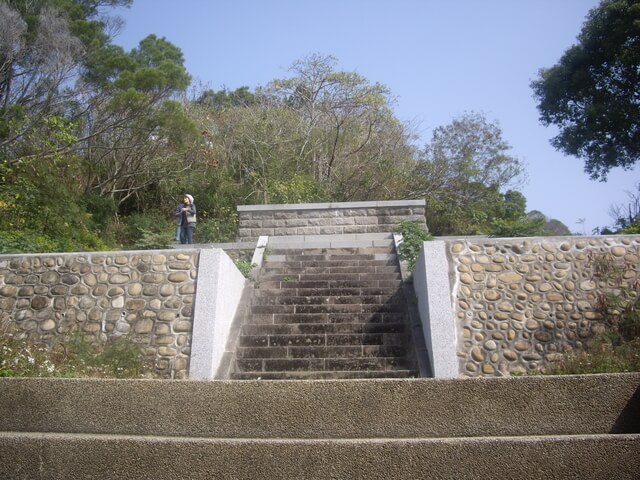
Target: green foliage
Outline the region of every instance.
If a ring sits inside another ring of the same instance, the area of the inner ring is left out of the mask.
[[[171,244],[175,238],[175,232],[176,226],[174,221],[168,219],[157,212],[150,212],[146,214],[138,213],[134,213],[125,218],[125,222],[122,229],[117,230],[118,238],[118,242],[123,245],[135,246],[135,248],[146,249],[154,249],[165,248]]]
[[[408,262],[409,271],[412,271],[425,241],[428,241],[433,239],[432,235],[425,229],[423,224],[417,222],[403,221],[398,226],[398,231],[402,234],[403,239],[398,248],[398,252],[403,259]]]
[[[204,221],[199,220],[197,228],[198,243],[216,243],[231,242],[235,240],[236,224],[225,222],[224,219],[217,219],[215,218]]]
[[[225,89],[219,91],[207,90],[202,93],[196,102],[211,109],[220,110],[227,108],[250,106],[255,105],[256,101],[255,95],[249,91],[249,87],[245,86],[242,86],[233,91]]]
[[[598,7],[591,10],[578,37],[578,43],[567,50],[555,66],[540,71],[540,78],[530,84],[539,102],[540,121],[545,125],[556,125],[561,132],[551,141],[555,148],[585,161],[585,170],[592,178],[605,180],[610,169],[615,167],[630,168],[640,159],[640,101],[637,94],[640,88],[638,69],[640,62],[640,4],[635,0],[603,0]]]
[[[56,345],[52,347],[33,341],[26,335],[18,333],[11,323],[0,324],[0,377],[100,377],[135,378],[149,375],[152,367],[145,357],[142,347],[127,337],[113,337],[105,341],[96,341],[94,337],[77,333],[58,338]]]
[[[273,203],[282,204],[311,203],[329,201],[329,196],[322,185],[309,176],[303,175],[296,175],[289,179],[276,180],[272,185],[270,189],[270,198]]]
[[[619,232],[620,234],[639,235],[640,235],[640,217],[633,222],[629,223],[626,227],[622,228]]]
[[[550,375],[587,374],[633,372],[640,372],[640,337],[617,346],[606,339],[602,338],[590,341],[587,350],[580,350],[576,352],[564,354],[563,359],[559,362],[549,365],[542,373]]]
[[[256,267],[256,264],[254,264],[250,261],[245,259],[235,259],[234,262],[236,266],[245,278],[251,279],[251,275],[252,269]]]
[[[481,114],[471,113],[455,119],[451,124],[435,129],[430,143],[426,145],[415,168],[415,175],[412,180],[414,194],[424,197],[427,203],[426,220],[430,230],[435,235],[463,234],[468,235],[489,233],[492,219],[498,218],[509,219],[517,212],[524,215],[524,197],[515,190],[509,190],[504,195],[501,191],[523,180],[525,167],[520,160],[509,154],[510,145],[502,138],[502,132],[498,124],[490,122]]]
[[[640,280],[631,281],[627,280],[635,277],[626,273],[633,273],[637,265],[617,261],[610,255],[598,255],[592,254],[590,260],[594,274],[594,278],[602,288],[598,295],[598,310],[604,319],[607,330],[618,342],[629,341],[640,337]]]
[[[491,224],[490,237],[506,238],[516,237],[539,236],[546,235],[544,218],[523,216],[513,219],[494,219]]]
[[[164,249],[169,248],[171,244],[175,241],[175,232],[153,232],[139,227],[140,236],[134,245],[136,249],[146,250],[153,249]]]

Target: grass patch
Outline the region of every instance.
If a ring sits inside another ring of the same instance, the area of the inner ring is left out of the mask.
[[[0,377],[81,377],[104,378],[137,378],[151,376],[152,366],[145,356],[143,348],[128,337],[112,337],[105,341],[97,341],[95,337],[77,332],[67,336],[61,336],[53,346],[32,339],[24,333],[16,331],[13,324],[6,322],[0,326]]]

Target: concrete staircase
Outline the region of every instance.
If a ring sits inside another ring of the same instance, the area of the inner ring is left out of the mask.
[[[443,380],[425,379],[398,379],[306,381],[196,381],[44,379],[0,379],[0,479],[28,479],[222,479],[478,479],[637,479],[640,471],[640,374]]]
[[[403,378],[419,376],[399,265],[392,238],[378,246],[330,247],[310,247],[304,243],[287,248],[283,245],[271,248],[260,271],[251,304],[238,337],[230,379],[343,379],[366,378]]]

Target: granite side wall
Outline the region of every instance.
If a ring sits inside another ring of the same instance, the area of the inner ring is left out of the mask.
[[[194,298],[198,269],[199,252],[194,250],[175,251],[10,255],[0,256],[0,324],[11,323],[21,332],[47,344],[52,344],[58,336],[78,331],[103,339],[112,336],[132,335],[145,349],[148,358],[153,361],[156,376],[167,378],[187,378],[192,338]]]
[[[261,236],[301,236],[308,235],[385,233],[395,231],[398,224],[403,221],[412,221],[425,223],[425,200],[401,200],[397,201],[327,203],[278,205],[248,205],[236,207],[239,215],[238,241],[255,241]]]
[[[622,284],[628,286],[640,281],[640,236],[603,236],[599,237],[544,237],[540,238],[452,240],[446,242],[454,318],[450,325],[455,325],[456,351],[460,377],[497,376],[535,371],[559,359],[561,354],[579,348],[595,335],[604,331],[603,319],[597,307],[598,296],[606,292],[615,293],[615,286],[608,284],[596,275],[595,264],[605,258],[624,271]]]

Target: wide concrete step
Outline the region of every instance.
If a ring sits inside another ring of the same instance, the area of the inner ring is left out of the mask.
[[[490,437],[536,435],[580,435],[622,433],[640,433],[640,373],[607,375],[547,376],[442,380],[428,379],[399,380],[268,382],[169,380],[53,379],[0,378],[0,431],[205,437],[220,438],[385,438]]]
[[[0,479],[152,479],[156,480],[265,479],[364,479],[375,480],[432,478],[465,480],[504,478],[523,480],[556,479],[597,479],[636,480],[640,465],[638,450],[639,435],[585,435],[565,436],[432,439],[291,439],[217,438],[39,433],[6,433],[0,439],[0,450],[3,460],[0,464]]]
[[[314,479],[347,478],[388,479],[442,478],[453,479],[501,478],[636,479],[640,466],[640,374],[442,380],[412,379],[306,381],[183,381],[155,380],[0,379],[0,479],[152,478],[158,480],[181,478]]]

